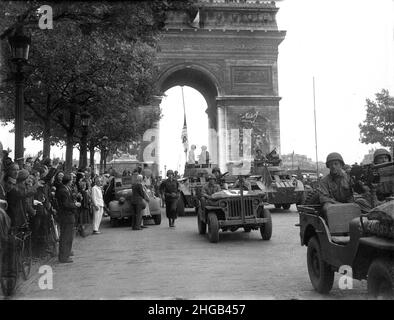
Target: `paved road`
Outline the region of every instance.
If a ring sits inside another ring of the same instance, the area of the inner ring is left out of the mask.
[[[211,244],[206,237],[197,234],[196,216],[179,217],[175,228],[169,228],[165,218],[160,226],[152,225],[142,231],[132,231],[127,225],[111,229],[108,218],[103,221],[101,235],[93,235],[86,238],[77,238],[74,247],[74,264],[53,264],[53,290],[40,290],[38,284],[38,273],[22,285],[14,299],[174,299],[179,298],[190,299],[366,299],[366,283],[354,280],[354,289],[345,291],[338,289],[338,274],[333,289],[329,296],[323,296],[312,290],[306,267],[306,248],[299,245],[299,229],[294,226],[298,221],[298,216],[293,206],[289,211],[272,210],[273,222],[273,235],[270,241],[263,241],[258,230],[247,233],[241,231],[221,233],[219,243]]]

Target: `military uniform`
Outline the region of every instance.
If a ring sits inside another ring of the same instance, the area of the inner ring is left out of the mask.
[[[354,202],[353,196],[353,192],[351,186],[350,179],[344,171],[341,175],[335,175],[329,174],[321,180],[318,188],[319,192],[319,199],[321,204],[330,203],[337,203],[335,202],[347,203]]]
[[[205,184],[202,190],[202,196],[206,196],[206,195],[210,196],[215,193],[221,191],[221,187],[217,184],[216,183],[212,185],[210,183],[206,183],[208,184]]]
[[[176,179],[172,180],[166,179],[168,180],[163,181],[160,187],[161,190],[165,197],[166,211],[166,215],[168,219],[176,219],[177,217],[177,206],[179,195],[179,190],[178,192],[179,187],[179,183],[175,180]],[[177,195],[172,195],[175,193]]]

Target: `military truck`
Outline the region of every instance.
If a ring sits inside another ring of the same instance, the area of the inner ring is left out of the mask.
[[[305,189],[303,183],[295,177],[294,177],[278,166],[274,166],[270,163],[265,161],[254,161],[252,168],[253,178],[259,187],[266,195],[266,202],[274,205],[277,209],[281,208],[288,210],[292,204],[301,204],[305,196]]]
[[[207,175],[211,174],[213,168],[218,166],[214,164],[199,164],[194,165],[186,164],[183,176],[184,178],[178,179],[180,191],[180,195],[177,208],[179,217],[185,215],[185,208],[194,208],[198,206],[198,197],[201,191],[202,187],[206,184],[207,180],[206,179]]]
[[[247,191],[243,189],[242,181],[246,178],[241,176],[238,178],[241,182],[240,188],[235,188],[218,192],[213,194],[210,199],[200,198],[199,205],[196,209],[197,215],[198,232],[202,235],[206,233],[208,228],[208,237],[210,242],[215,243],[219,242],[219,231],[222,230],[223,232],[230,231],[234,232],[242,227],[246,233],[252,230],[259,230],[263,240],[270,240],[272,233],[272,221],[270,211],[264,208],[264,194],[258,191]]]

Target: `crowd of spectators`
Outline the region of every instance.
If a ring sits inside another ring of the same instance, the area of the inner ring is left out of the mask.
[[[24,160],[22,165],[12,161],[7,151],[3,151],[0,163],[0,258],[2,253],[2,273],[11,272],[16,267],[12,265],[13,257],[13,239],[10,235],[23,227],[28,227],[32,233],[32,257],[39,259],[49,256],[56,256],[59,250],[56,244],[61,236],[61,218],[65,204],[58,192],[64,189],[69,193],[72,206],[69,211],[73,218],[71,228],[72,236],[78,234],[84,237],[91,232],[94,223],[93,212],[95,207],[92,203],[92,190],[95,184],[99,184],[100,193],[102,177],[95,175],[90,168],[78,169],[74,166],[71,172],[65,172],[64,163],[39,156],[35,158],[29,157]],[[71,248],[69,254],[73,255]]]

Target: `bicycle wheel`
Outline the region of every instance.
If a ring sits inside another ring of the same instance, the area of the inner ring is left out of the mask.
[[[52,239],[56,242],[60,241],[59,240],[59,237],[60,233],[58,224],[56,222],[52,217],[50,220],[50,231]]]
[[[32,256],[31,237],[31,233],[27,235],[26,235],[25,239],[22,242],[22,246],[20,252],[20,265],[22,273],[24,280],[27,280],[29,277],[31,272],[32,262]]]
[[[58,244],[59,238],[58,227],[56,223],[52,218],[49,222],[48,242],[48,250],[51,257],[55,257],[58,253]]]

